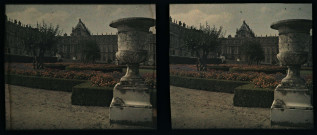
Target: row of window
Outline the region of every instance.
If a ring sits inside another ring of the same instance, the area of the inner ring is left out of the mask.
[[[246,40],[224,40],[220,43],[225,44],[241,44]],[[278,40],[269,40],[259,39],[255,38],[254,40],[261,43],[271,43],[278,44]]]

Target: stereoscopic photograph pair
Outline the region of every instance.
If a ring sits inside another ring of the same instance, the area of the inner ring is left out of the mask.
[[[157,129],[159,119],[170,119],[170,129],[313,129],[314,123],[313,100],[312,3],[233,3],[211,4],[169,4],[169,16],[158,15],[155,4],[5,4],[4,56],[5,130],[11,131],[20,130],[49,130],[68,129],[72,130],[99,129]],[[169,100],[170,116],[158,117],[161,100]],[[169,64],[169,71],[157,78],[158,65]],[[158,24],[168,20],[168,25],[159,29],[167,29],[169,33],[162,33],[156,30]],[[169,40],[169,50],[160,50],[163,45],[156,41],[161,40]],[[159,98],[159,91],[168,91],[170,98]],[[164,53],[168,59],[158,61],[159,53]],[[169,83],[169,89],[160,89],[165,82]]]

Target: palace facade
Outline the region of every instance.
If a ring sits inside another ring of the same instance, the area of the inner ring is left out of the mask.
[[[88,28],[86,26],[80,18],[76,26],[72,28],[72,32],[69,36],[66,33],[62,36],[57,36],[58,40],[57,48],[58,48],[57,54],[51,54],[49,51],[45,56],[56,56],[61,58],[65,60],[80,60],[79,43],[80,42],[85,39],[90,40],[95,40],[100,49],[100,58],[96,61],[103,63],[112,63],[116,62],[115,54],[117,51],[118,46],[117,42],[118,36],[117,34],[110,34],[92,35]],[[22,38],[30,32],[38,32],[36,28],[32,28],[31,26],[27,25],[23,25],[20,21],[18,22],[15,20],[6,19],[6,33],[5,52],[6,54],[17,55],[29,56],[28,52],[24,48],[24,43]],[[148,60],[142,64],[149,65],[156,65],[156,34],[150,33],[147,38],[148,45],[146,49],[148,50]]]
[[[219,53],[213,53],[209,54],[208,58],[213,58],[217,57],[224,58],[227,63],[246,63],[244,57],[241,53],[240,48],[246,41],[251,40],[256,41],[260,43],[264,52],[265,58],[260,64],[278,64],[278,61],[276,57],[278,53],[278,36],[256,36],[255,34],[249,26],[244,20],[240,28],[236,30],[236,34],[233,38],[230,34],[225,38],[221,38],[220,41],[221,42],[220,47],[216,52],[221,52]],[[183,22],[170,19],[170,56],[190,57],[194,57],[184,46],[184,41],[183,32],[189,29],[196,29],[188,26]],[[312,54],[311,51],[313,49],[310,49],[308,61],[311,63]],[[312,37],[309,42],[310,48],[312,44]]]

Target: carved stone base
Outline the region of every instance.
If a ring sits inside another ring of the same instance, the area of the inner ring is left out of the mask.
[[[280,85],[275,89],[274,94],[274,99],[273,103],[271,107],[271,125],[292,126],[313,126],[313,108],[311,98],[311,94],[312,95],[309,89],[302,89],[286,88],[281,86],[283,85]]]
[[[112,124],[116,123],[116,124],[135,125],[147,126],[149,127],[153,126],[153,115],[152,106],[136,106],[138,107],[132,106],[115,106],[111,104],[110,107],[110,123]]]
[[[149,88],[145,85],[137,81],[135,81],[139,83],[133,83],[131,84],[124,81],[119,83],[115,86],[114,91],[113,98],[110,107],[110,122],[113,123],[122,124],[135,125],[152,126],[153,124],[153,118],[152,106],[150,102],[150,93]]]
[[[293,109],[285,108],[271,108],[271,126],[277,125],[282,126],[302,127],[305,127],[310,128],[314,126],[313,121],[314,121],[313,116],[313,108],[308,109],[298,108]]]

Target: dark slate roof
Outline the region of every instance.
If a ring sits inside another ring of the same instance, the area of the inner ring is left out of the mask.
[[[78,23],[74,29],[76,29],[80,28],[86,32],[90,35],[91,35],[90,32],[83,22],[81,20],[80,18]]]

